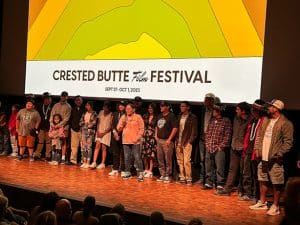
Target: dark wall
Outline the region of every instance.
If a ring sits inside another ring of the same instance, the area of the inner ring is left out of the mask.
[[[300,7],[300,0],[268,0],[266,29],[263,66],[262,93],[262,98],[268,100],[274,98],[278,98],[284,101],[288,109],[300,109],[300,104],[298,91],[300,82],[299,70],[300,54],[300,15],[299,11]]]
[[[1,47],[0,77],[0,94],[11,95],[24,95],[25,81],[26,56],[27,34],[28,1],[29,0],[2,0],[3,7],[3,11]]]
[[[300,24],[299,26],[300,16],[299,10],[300,0],[268,0],[266,28],[265,41],[265,47],[262,77],[262,98],[266,100],[277,98],[281,99],[285,102],[288,109],[300,109],[300,102],[297,97],[297,89],[300,82],[300,77],[297,72],[300,56]],[[26,50],[27,32],[28,0],[2,0],[3,8],[3,29],[1,43],[0,85],[0,94],[5,95],[24,95]]]

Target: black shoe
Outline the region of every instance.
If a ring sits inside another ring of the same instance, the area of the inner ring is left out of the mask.
[[[216,193],[217,195],[222,196],[230,196],[230,192],[224,189],[222,190],[218,190]]]
[[[76,165],[74,163],[70,161],[66,161],[65,164],[67,165],[71,165],[69,166]]]
[[[45,160],[46,162],[50,162],[51,161],[51,157],[46,157]]]

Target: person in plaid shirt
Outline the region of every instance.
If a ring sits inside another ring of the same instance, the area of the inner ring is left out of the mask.
[[[207,151],[205,161],[206,177],[206,181],[202,189],[212,189],[216,179],[217,188],[222,189],[225,182],[226,181],[225,176],[225,149],[229,147],[231,140],[232,128],[231,123],[229,119],[222,116],[222,114],[224,111],[224,106],[218,103],[214,105],[213,110],[213,118],[210,120],[205,137],[205,146]]]

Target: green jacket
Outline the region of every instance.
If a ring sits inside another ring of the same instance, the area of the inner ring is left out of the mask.
[[[269,159],[273,158],[275,155],[281,157],[291,149],[293,145],[293,124],[283,115],[281,115],[277,122],[275,124],[273,128],[271,141],[269,153]],[[255,143],[255,148],[254,148],[258,153],[258,157],[262,157],[262,148],[264,135],[267,127],[271,119],[265,118],[259,130],[257,136]]]

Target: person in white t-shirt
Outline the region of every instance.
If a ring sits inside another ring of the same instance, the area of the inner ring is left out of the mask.
[[[293,142],[293,125],[281,112],[284,107],[284,103],[279,100],[275,99],[268,103],[268,107],[269,119],[264,119],[263,123],[258,132],[258,135],[255,144],[254,149],[261,160],[258,166],[258,179],[260,183],[260,200],[254,205],[250,206],[250,209],[267,209],[266,193],[268,188],[267,184],[270,180],[272,184],[274,197],[273,204],[267,212],[268,215],[276,215],[280,214],[279,207],[279,202],[281,190],[284,183],[284,177],[283,156],[291,149]]]

